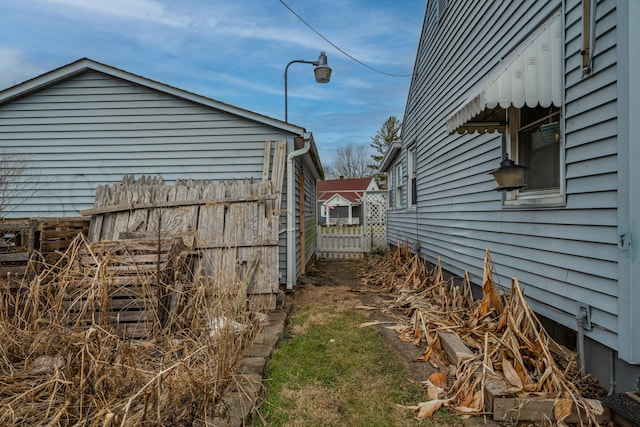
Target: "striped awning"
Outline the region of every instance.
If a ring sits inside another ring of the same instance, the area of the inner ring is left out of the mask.
[[[516,108],[541,106],[546,108],[552,104],[557,107],[561,107],[562,99],[562,31],[560,13],[558,12],[528,38],[510,55],[501,62],[493,73],[479,87],[447,120],[447,130],[450,134],[456,132],[463,134],[477,132],[481,133],[498,131],[503,132],[506,125],[506,109],[512,106]]]

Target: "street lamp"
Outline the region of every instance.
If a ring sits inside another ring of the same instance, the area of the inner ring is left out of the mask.
[[[284,79],[285,108],[285,122],[288,122],[288,100],[287,75],[289,66],[294,63],[305,63],[314,65],[314,74],[317,83],[323,84],[329,82],[332,70],[327,64],[327,57],[324,51],[322,51],[317,61],[294,60],[288,63],[285,68]]]

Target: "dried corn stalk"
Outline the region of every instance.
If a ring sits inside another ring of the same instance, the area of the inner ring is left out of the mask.
[[[401,339],[425,346],[424,359],[442,370],[448,363],[441,349],[438,330],[456,333],[476,354],[451,369],[453,373],[453,384],[446,392],[445,400],[439,399],[437,403],[417,406],[419,416],[432,413],[431,408],[445,405],[464,414],[483,414],[492,409],[485,407],[482,390],[488,378],[501,377],[507,385],[505,392],[514,394],[519,397],[542,396],[556,399],[556,420],[562,423],[575,405],[586,417],[585,422],[596,424],[599,408],[592,407],[592,402],[582,396],[577,386],[581,380],[575,375],[574,362],[564,359],[561,369],[550,348],[560,348],[551,339],[527,303],[517,280],[513,278],[509,297],[501,295],[493,279],[493,268],[489,250],[486,251],[482,289],[483,297],[479,302],[472,299],[468,274],[459,286],[454,285],[453,280],[444,280],[440,260],[431,271],[420,258],[410,253],[406,244],[372,262],[363,278],[363,282],[392,292],[395,297],[392,308],[402,310],[411,320],[401,334]]]

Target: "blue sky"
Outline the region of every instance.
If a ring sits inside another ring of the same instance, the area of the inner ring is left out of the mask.
[[[288,73],[288,121],[313,132],[323,164],[331,164],[337,147],[348,144],[368,144],[387,117],[394,115],[402,119],[411,77],[393,77],[373,71],[350,59],[315,33],[295,16],[278,0],[0,0],[0,90],[84,57],[258,113],[284,120],[284,68],[289,61],[298,59],[316,61],[321,51],[325,51],[333,72],[330,84],[316,84],[313,77],[313,66],[308,64],[292,64]],[[390,74],[411,75],[427,0],[284,0],[287,5],[334,44],[368,66]]]

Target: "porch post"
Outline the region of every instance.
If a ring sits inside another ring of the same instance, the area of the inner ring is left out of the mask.
[[[352,210],[353,204],[351,203],[349,203],[348,208],[348,224],[351,225],[352,225]]]

